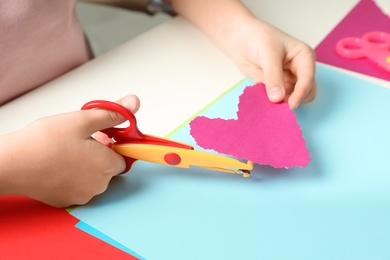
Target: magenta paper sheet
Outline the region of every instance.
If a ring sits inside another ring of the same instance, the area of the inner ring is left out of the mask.
[[[350,12],[330,33],[315,49],[317,56],[317,61],[342,68],[367,75],[385,80],[390,80],[390,73],[380,68],[375,64],[367,59],[364,58],[356,60],[341,58],[336,52],[335,45],[341,39],[347,37],[360,37],[367,32],[376,31],[382,31],[390,33],[390,17],[385,14],[373,0],[361,0]]]
[[[295,166],[306,167],[310,161],[309,152],[306,147],[306,143],[302,136],[302,132],[295,115],[286,102],[278,103],[273,103],[269,101],[263,84],[257,84],[253,86],[246,87],[239,100],[237,119],[208,118],[200,115],[190,122],[190,132],[199,146],[205,149],[211,149],[220,153],[232,155],[237,158],[244,159],[263,165],[268,165],[278,168],[289,168]]]

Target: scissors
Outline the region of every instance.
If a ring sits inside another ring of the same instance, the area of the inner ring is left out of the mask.
[[[136,118],[134,114],[124,107],[116,103],[102,100],[97,100],[86,103],[82,108],[82,110],[98,108],[110,110],[121,114],[129,121],[129,125],[125,128],[114,127],[105,129],[101,131],[114,141],[110,146],[114,151],[124,156],[126,163],[126,168],[124,173],[129,171],[135,161],[140,160],[155,163],[183,168],[188,168],[191,166],[197,166],[208,169],[231,173],[240,174],[244,177],[250,177],[250,172],[253,168],[253,164],[251,161],[243,162],[239,160],[224,156],[195,150],[193,146],[183,143],[155,136],[143,134],[138,128]]]
[[[336,46],[336,50],[338,54],[342,57],[349,59],[353,59],[366,58],[377,64],[379,67],[388,72],[390,72],[390,34],[385,32],[377,31],[365,33],[361,38],[356,37],[352,37],[344,38],[337,42]]]

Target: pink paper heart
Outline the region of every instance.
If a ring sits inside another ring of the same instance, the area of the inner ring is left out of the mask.
[[[200,115],[190,122],[190,133],[193,137],[199,146],[205,149],[211,149],[220,153],[231,155],[237,158],[245,159],[263,165],[270,165],[277,168],[298,166],[305,167],[310,161],[309,152],[305,145],[305,141],[302,136],[302,132],[299,126],[295,115],[286,102],[278,103],[273,103],[269,101],[263,84],[258,84],[246,88],[241,96],[240,95],[237,115],[238,119],[231,119],[227,120],[219,118],[215,118],[211,119]]]

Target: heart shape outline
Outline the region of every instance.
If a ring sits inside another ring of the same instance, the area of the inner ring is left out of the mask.
[[[220,153],[233,156],[237,158],[244,159],[263,165],[269,165],[276,168],[288,168],[296,166],[304,167],[308,165],[310,161],[309,151],[306,147],[306,142],[303,137],[301,129],[294,113],[289,107],[287,102],[273,103],[268,99],[264,84],[259,83],[252,86],[246,87],[241,95],[240,94],[237,115],[237,119],[210,118],[203,116],[199,116],[193,119],[190,123],[190,133],[200,147]]]

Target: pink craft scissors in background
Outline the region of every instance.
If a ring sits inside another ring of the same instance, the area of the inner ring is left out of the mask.
[[[337,42],[336,46],[336,50],[338,54],[342,57],[349,59],[355,59],[366,58],[378,65],[379,67],[388,72],[390,72],[390,34],[385,32],[377,31],[365,33],[361,38],[356,37],[352,37],[344,38]]]

